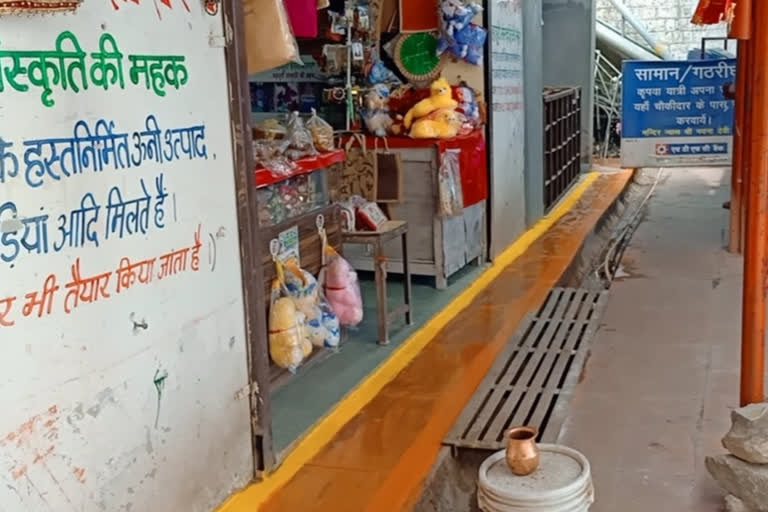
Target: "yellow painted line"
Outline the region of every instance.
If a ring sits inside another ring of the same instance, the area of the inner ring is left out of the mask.
[[[416,356],[447,324],[473,301],[475,297],[509,265],[523,253],[558,220],[572,208],[601,173],[592,172],[585,175],[582,179],[550,214],[542,218],[511,245],[470,285],[424,325],[414,333],[386,360],[344,398],[305,435],[274,473],[266,476],[264,480],[250,485],[242,491],[235,494],[219,508],[216,512],[255,512],[272,494],[283,486],[333,438],[345,424],[378,394],[383,387],[397,376]]]

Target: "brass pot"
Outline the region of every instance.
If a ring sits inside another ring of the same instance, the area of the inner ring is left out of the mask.
[[[506,434],[507,443],[506,452],[506,461],[511,470],[515,475],[522,476],[526,476],[534,472],[539,466],[539,449],[536,440],[539,431],[536,427],[524,426],[509,429]]]

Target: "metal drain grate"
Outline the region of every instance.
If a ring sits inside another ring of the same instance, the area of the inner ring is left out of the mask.
[[[456,447],[497,450],[504,446],[503,434],[511,425],[533,425],[539,428],[539,442],[555,442],[566,416],[572,393],[578,381],[588,350],[606,303],[607,293],[568,288],[555,288],[537,313],[528,315],[498,358],[443,443]]]

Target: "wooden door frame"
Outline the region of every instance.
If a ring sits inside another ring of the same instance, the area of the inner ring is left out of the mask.
[[[235,177],[243,292],[245,311],[252,439],[252,447],[254,459],[254,478],[259,479],[263,472],[273,469],[276,462],[272,433],[272,416],[264,288],[261,261],[262,243],[258,222],[256,192],[253,182],[254,159],[252,145],[250,90],[248,77],[244,31],[243,0],[222,0],[221,4],[226,42],[226,59],[235,171]]]

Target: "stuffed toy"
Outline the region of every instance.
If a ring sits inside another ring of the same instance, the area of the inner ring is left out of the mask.
[[[376,60],[372,65],[368,73],[368,80],[373,85],[389,83],[399,83],[400,81],[394,73],[380,60]]]
[[[457,88],[456,94],[459,104],[457,111],[465,116],[468,121],[475,125],[480,125],[480,117],[479,106],[476,100],[474,91],[469,87],[462,83],[462,87]]]
[[[312,274],[298,267],[292,260],[286,266],[289,271],[285,273],[285,287],[288,296],[292,298],[298,312],[304,315],[305,325],[305,334],[313,346],[331,348],[338,346],[340,339],[340,332],[338,319],[325,299],[320,293],[318,282]]]
[[[482,7],[471,1],[465,3],[460,0],[442,0],[440,9],[441,15],[441,35],[438,41],[437,53],[441,54],[448,50],[456,57],[475,65],[481,65],[483,57],[483,47],[487,38],[487,32],[484,28],[472,23],[472,19],[482,11]]]
[[[341,325],[350,326],[357,326],[363,320],[363,306],[357,274],[351,266],[343,257],[336,255],[327,268],[324,280],[325,293],[328,301],[336,314]]]
[[[433,115],[417,120],[413,125],[410,132],[410,137],[418,139],[427,139],[438,138],[442,139],[455,137],[458,133],[461,125],[461,121],[458,114],[453,109],[441,109]]]
[[[386,136],[392,123],[392,119],[389,113],[388,101],[390,93],[389,88],[383,84],[377,84],[369,90],[365,97],[365,107],[360,111],[364,121],[370,133],[380,137]]]
[[[305,358],[311,353],[312,348],[311,344],[306,338],[304,327],[304,315],[297,311],[295,304],[291,298],[283,297],[274,301],[270,307],[269,324],[269,342],[270,356],[276,365],[289,371],[294,372]],[[309,353],[306,351],[309,344]]]
[[[441,77],[434,81],[430,87],[430,97],[424,99],[415,104],[406,114],[403,122],[406,129],[410,129],[414,120],[420,118],[425,117],[438,110],[445,109],[454,110],[459,104],[453,99],[451,86],[446,79]]]

